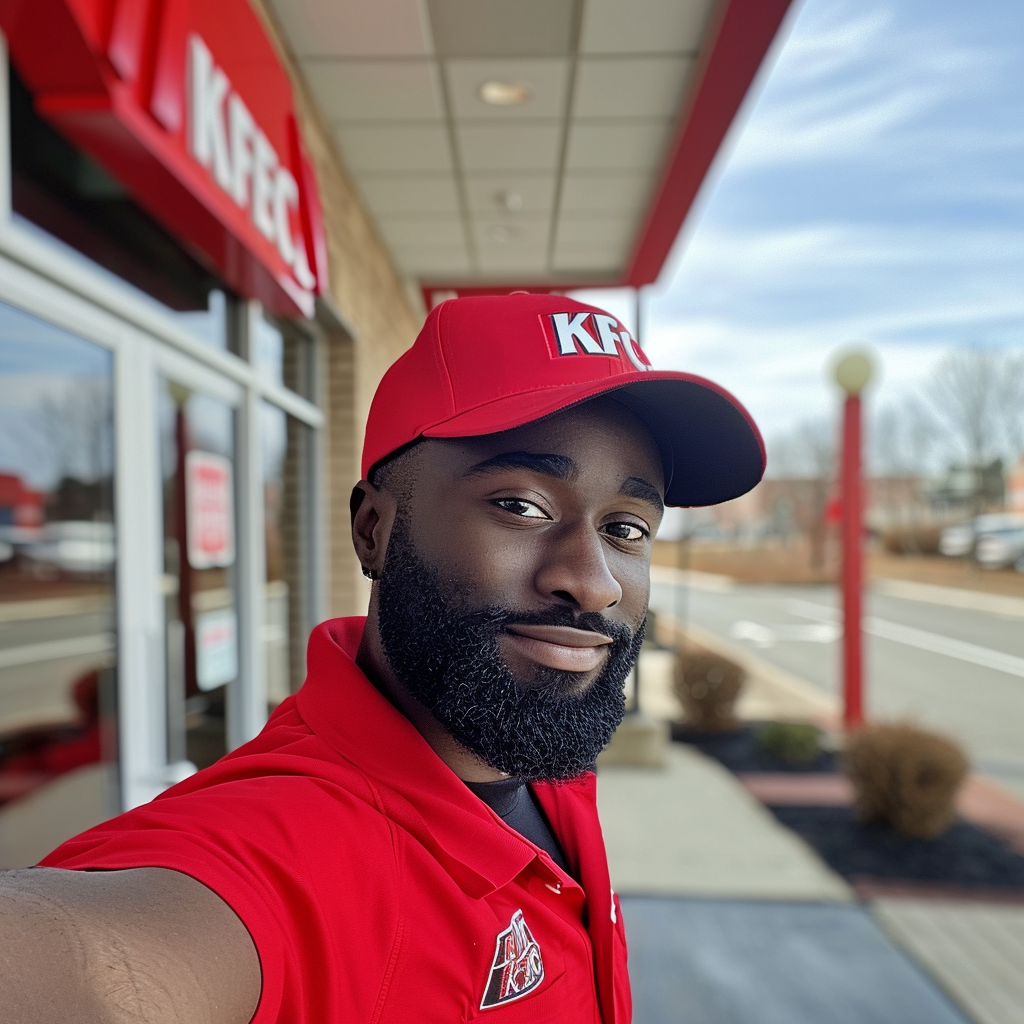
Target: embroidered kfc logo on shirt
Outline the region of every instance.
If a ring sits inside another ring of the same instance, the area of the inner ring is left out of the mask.
[[[544,966],[540,948],[525,921],[522,909],[515,911],[508,927],[499,934],[488,982],[481,1004],[481,1009],[496,1007],[519,998],[536,989],[544,980]]]

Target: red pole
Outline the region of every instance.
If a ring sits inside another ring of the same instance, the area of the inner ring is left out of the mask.
[[[862,437],[861,424],[861,400],[859,394],[847,394],[844,407],[841,472],[843,639],[844,726],[848,730],[863,724],[863,645],[862,622],[863,587],[863,486],[861,460]]]

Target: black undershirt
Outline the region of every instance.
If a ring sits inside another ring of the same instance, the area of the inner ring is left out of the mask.
[[[568,874],[568,867],[563,853],[541,810],[528,786],[517,778],[485,783],[466,782],[467,787],[490,807],[508,825],[535,845],[546,851],[560,868]]]

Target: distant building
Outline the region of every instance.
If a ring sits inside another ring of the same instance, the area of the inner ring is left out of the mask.
[[[1008,471],[1006,483],[1006,503],[1008,510],[1024,512],[1024,454],[1022,454],[1015,465]]]
[[[17,527],[32,527],[41,525],[43,521],[43,510],[45,495],[26,487],[20,476],[0,473],[0,526]]]
[[[951,465],[944,475],[927,481],[924,486],[924,494],[932,508],[939,513],[957,513],[969,515],[1002,509],[1007,500],[1007,484],[1002,459],[996,459],[986,465],[976,466],[957,464]]]

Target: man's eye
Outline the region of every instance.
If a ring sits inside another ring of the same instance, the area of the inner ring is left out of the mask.
[[[533,503],[522,499],[508,498],[510,499],[496,499],[495,504],[514,515],[526,518],[533,518],[546,519],[550,518],[543,510]]]
[[[648,532],[635,525],[629,523],[621,522],[609,524],[606,528],[606,532],[615,538],[630,541],[636,541],[648,537]]]

